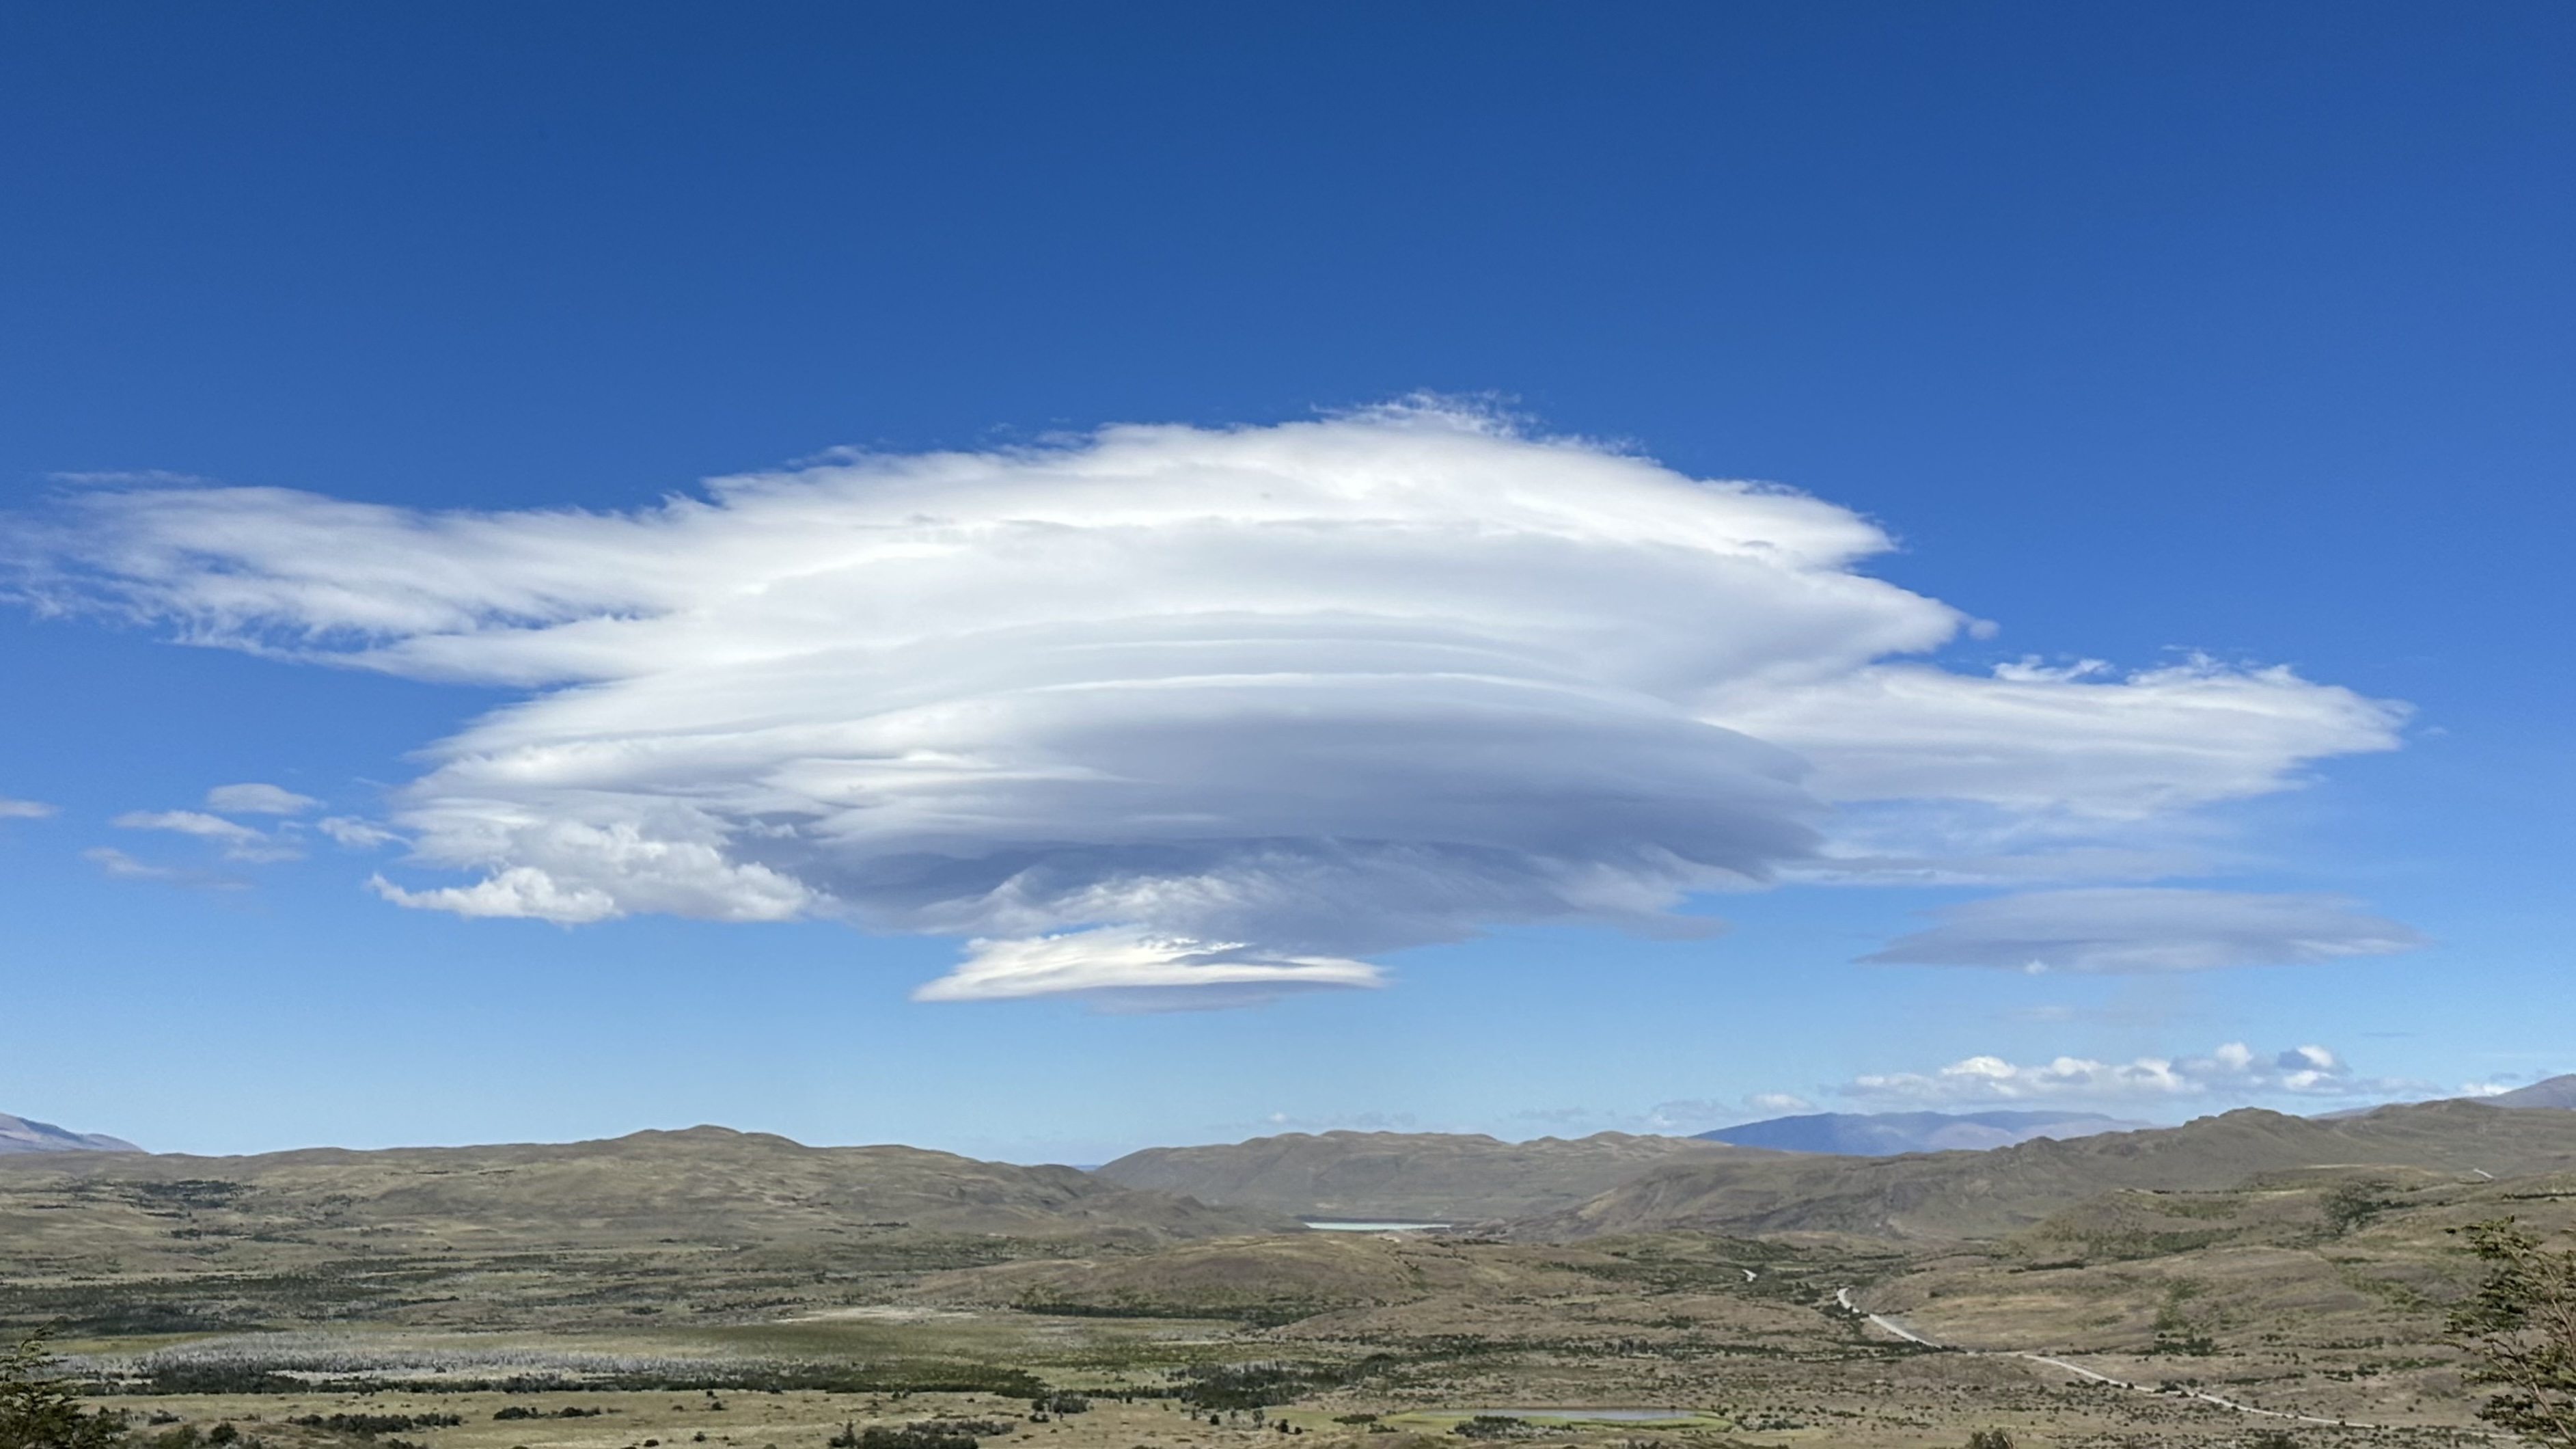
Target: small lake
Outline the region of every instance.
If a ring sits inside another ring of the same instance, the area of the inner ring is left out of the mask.
[[[1325,1231],[1388,1232],[1429,1231],[1445,1229],[1452,1225],[1444,1222],[1406,1221],[1323,1221],[1307,1220],[1304,1225],[1310,1229]]]

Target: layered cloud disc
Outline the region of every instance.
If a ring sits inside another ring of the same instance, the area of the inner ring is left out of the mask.
[[[930,997],[1367,984],[1364,956],[1511,921],[1585,919],[1662,930],[1682,898],[1831,862],[1840,806],[2117,822],[2280,787],[2309,759],[2393,744],[2395,710],[2288,672],[2192,665],[2129,677],[2022,667],[1969,676],[1918,661],[1967,622],[1950,607],[1856,571],[1887,539],[1849,510],[1772,487],[1695,480],[1622,452],[1519,435],[1480,415],[1422,407],[1265,428],[1126,427],[1043,449],[835,459],[632,512],[424,513],[267,489],[150,487],[76,494],[18,562],[23,587],[47,602],[174,622],[193,640],[531,693],[445,742],[399,803],[416,864],[472,872],[469,882],[381,887],[403,905],[575,921],[649,910],[744,921],[814,915],[978,938],[969,962]]]

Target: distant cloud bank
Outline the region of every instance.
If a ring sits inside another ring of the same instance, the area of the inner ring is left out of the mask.
[[[1584,921],[1666,932],[1707,926],[1672,912],[1692,892],[1894,871],[1979,880],[2138,872],[2144,829],[2200,805],[2288,787],[2314,759],[2394,747],[2400,710],[2287,671],[2194,661],[2122,676],[2095,664],[1957,673],[1926,660],[1972,622],[1948,606],[1858,571],[1889,540],[1852,511],[1779,488],[1698,480],[1603,446],[1522,435],[1484,415],[1426,404],[1269,428],[1128,427],[1020,451],[841,457],[633,512],[428,513],[277,490],[94,479],[19,533],[15,588],[43,608],[107,611],[172,627],[189,641],[434,680],[517,687],[530,696],[441,743],[390,819],[422,865],[470,880],[379,884],[400,905],[575,922],[645,911],[749,922],[807,916],[974,939],[959,969],[921,990],[931,1000],[1072,993],[1137,1003],[1242,1000],[1379,979],[1364,957],[1517,921]],[[1882,954],[1889,960],[2021,951],[2005,927],[2046,895],[1953,917]],[[2033,956],[2074,971],[2159,959],[2115,931]],[[2405,928],[2345,915],[2304,960],[2381,948]],[[315,803],[273,786],[223,786],[216,809],[292,817]],[[261,845],[186,811],[126,821],[257,851]],[[2206,908],[2170,963],[2269,951],[2215,944]],[[324,821],[350,844],[378,826]]]
[[[1969,1057],[1933,1072],[1862,1075],[1843,1088],[1840,1094],[1861,1101],[1934,1105],[1965,1103],[2058,1102],[2115,1104],[2181,1098],[2281,1095],[2341,1098],[2394,1095],[2423,1089],[2424,1083],[2358,1077],[2332,1050],[2312,1044],[2273,1053],[2259,1053],[2242,1043],[2227,1043],[2202,1056],[2137,1058],[2123,1063],[2062,1056],[2044,1063],[2017,1064],[1996,1056]]]

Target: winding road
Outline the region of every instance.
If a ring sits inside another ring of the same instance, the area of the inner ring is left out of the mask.
[[[1863,1309],[1852,1300],[1849,1286],[1836,1291],[1837,1305],[1897,1338],[1925,1347],[1980,1356],[2012,1357],[2050,1366],[2094,1382],[2135,1392],[2178,1394],[2240,1413],[2295,1422],[2368,1430],[2395,1430],[2440,1427],[2489,1439],[2500,1439],[2512,1436],[2462,1427],[2382,1425],[2258,1408],[2198,1389],[2179,1386],[2152,1388],[2113,1377],[2049,1355],[2026,1351],[1962,1349],[1940,1344],[1880,1314]]]

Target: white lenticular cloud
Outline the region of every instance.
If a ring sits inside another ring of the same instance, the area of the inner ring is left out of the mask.
[[[1159,937],[1131,928],[1107,928],[1034,939],[970,942],[967,958],[952,974],[928,983],[914,993],[916,1000],[968,1000],[1053,995],[1100,995],[1138,1005],[1216,1005],[1268,1000],[1293,991],[1341,987],[1374,987],[1383,983],[1379,969],[1360,961],[1328,957],[1275,955],[1245,945]]]
[[[471,873],[463,884],[379,884],[400,905],[575,922],[649,910],[740,921],[812,916],[976,939],[926,1000],[1053,994],[1241,997],[1379,981],[1362,957],[1515,921],[1594,921],[1650,931],[1709,928],[1672,910],[1689,896],[1829,868],[1855,810],[2048,822],[2051,841],[2292,784],[2315,758],[2394,746],[2397,710],[2286,671],[2195,663],[2126,677],[2024,666],[1964,675],[1921,661],[1969,622],[1948,606],[1857,571],[1888,540],[1851,511],[1774,487],[1695,480],[1639,458],[1426,405],[1267,428],[1126,427],[1045,449],[847,458],[714,484],[638,513],[425,513],[273,489],[124,487],[74,493],[15,562],[19,591],[43,607],[105,609],[174,626],[191,641],[530,693],[439,745],[392,815],[419,865]]]
[[[2204,1056],[2175,1058],[2141,1057],[2123,1063],[2062,1056],[2045,1063],[2017,1064],[1996,1056],[1972,1056],[1932,1072],[1860,1076],[1841,1090],[1846,1097],[1883,1102],[1933,1105],[1986,1102],[2059,1101],[2082,1103],[2114,1103],[2179,1098],[2286,1096],[2335,1097],[2382,1096],[2420,1089],[2424,1083],[2357,1077],[2334,1052],[2312,1044],[2264,1055],[2241,1043],[2227,1043]]]
[[[2130,887],[2037,892],[1975,901],[1940,910],[1935,928],[1900,938],[1861,960],[1874,963],[1942,965],[2099,974],[2151,974],[2253,965],[2310,964],[2348,957],[2393,954],[2428,945],[2427,937],[2397,922],[2361,913],[2349,900],[2329,895],[2248,893],[2197,889]]]

